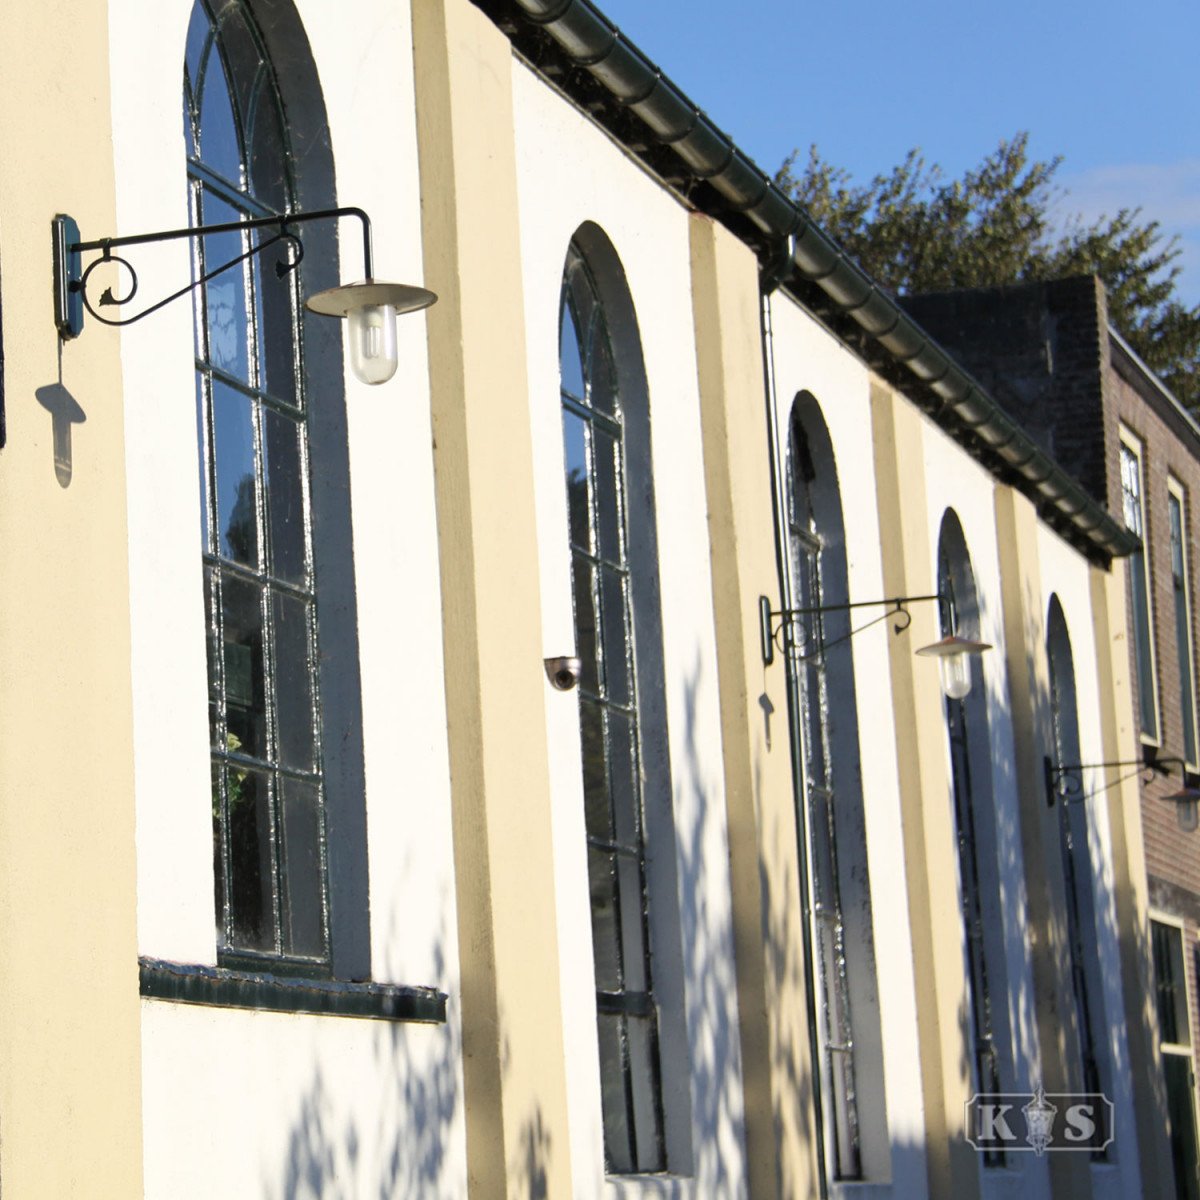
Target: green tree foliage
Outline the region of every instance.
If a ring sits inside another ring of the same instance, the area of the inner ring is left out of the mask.
[[[899,294],[1052,279],[1081,274],[1098,273],[1107,287],[1110,320],[1186,406],[1200,407],[1200,305],[1189,309],[1174,294],[1180,270],[1178,238],[1164,238],[1158,222],[1141,220],[1141,209],[1123,209],[1088,224],[1078,215],[1062,223],[1053,211],[1061,195],[1053,180],[1062,160],[1029,161],[1027,133],[1018,133],[958,179],[948,181],[937,164],[928,164],[918,149],[911,150],[902,163],[864,185],[855,185],[847,172],[823,160],[813,145],[802,167],[795,151],[782,166],[775,180],[881,284]]]

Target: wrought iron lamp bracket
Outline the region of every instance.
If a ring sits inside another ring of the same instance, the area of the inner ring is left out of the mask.
[[[1113,761],[1087,764],[1055,764],[1050,755],[1045,755],[1043,762],[1045,788],[1048,807],[1053,807],[1056,799],[1069,803],[1087,799],[1099,794],[1136,775],[1141,777],[1142,785],[1150,783],[1156,776],[1166,776],[1171,766],[1178,766],[1182,772],[1185,768],[1184,760],[1177,757],[1158,758],[1150,763],[1142,759]],[[1084,791],[1083,772],[1089,770],[1112,769],[1131,768],[1130,774],[1120,776],[1089,793]]]
[[[55,319],[59,334],[65,341],[77,337],[82,330],[85,310],[96,320],[108,326],[127,326],[161,309],[216,276],[282,242],[288,244],[289,256],[275,268],[281,278],[299,265],[305,253],[302,238],[292,227],[312,221],[354,217],[362,223],[364,279],[373,280],[372,230],[369,216],[360,208],[344,207],[300,213],[292,212],[273,216],[82,242],[77,224],[70,216],[58,214],[52,222],[54,263]],[[112,252],[116,248],[258,229],[276,229],[276,234],[261,241],[242,254],[218,266],[174,292],[132,316],[120,318],[106,316],[97,309],[128,304],[138,292],[138,273],[127,259]],[[111,286],[104,289],[94,306],[88,294],[88,282],[97,267],[115,265],[129,273],[129,289],[126,295],[115,297]],[[83,255],[97,250],[99,255],[84,266]]]
[[[774,662],[776,648],[781,653],[803,661],[881,621],[892,620],[894,633],[903,632],[911,623],[912,617],[907,606],[915,603],[936,601],[944,604],[944,596],[932,594],[790,609],[773,610],[768,596],[759,596],[760,635],[763,663],[768,666]],[[808,645],[813,639],[813,627],[803,618],[818,617],[829,612],[845,612],[870,607],[887,609],[881,615],[830,642],[820,644],[809,650]]]

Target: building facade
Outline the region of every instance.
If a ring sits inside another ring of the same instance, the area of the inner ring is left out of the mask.
[[[0,1002],[0,1184],[10,1196],[785,1197],[1170,1196],[1137,784],[1048,806],[1045,762],[1129,760],[1138,751],[1120,560],[1137,540],[851,263],[591,5],[411,0],[114,0],[14,8],[3,48],[0,203],[6,444],[0,456],[3,543]],[[1021,1128],[979,1150],[972,1096],[1082,1093],[1097,1085],[1114,1107],[1113,1139],[1082,1153],[1037,1154]],[[399,321],[397,377],[372,389],[346,367],[378,371],[383,326],[340,327],[304,308],[314,294],[367,274],[358,213],[298,220],[342,208],[371,214],[379,276],[428,285],[437,305]],[[77,246],[63,213],[104,263],[59,308],[88,298],[79,336],[54,304],[48,229]],[[913,653],[952,634],[991,646],[944,695],[936,661]],[[133,325],[105,328],[112,292],[124,320],[180,287],[192,272],[194,292]],[[239,227],[118,247],[102,243],[200,223]]]
[[[1091,276],[1053,282],[912,298],[908,306],[1092,492],[1140,538],[1143,545],[1126,560],[1126,594],[1133,719],[1146,770],[1138,774],[1149,907],[1147,930],[1154,961],[1154,995],[1177,1196],[1197,1196],[1196,1102],[1192,1032],[1197,1026],[1195,973],[1200,850],[1190,835],[1196,828],[1193,804],[1172,799],[1197,782],[1195,623],[1192,575],[1196,543],[1191,499],[1200,483],[1200,428],[1108,322],[1103,285]],[[1112,768],[1087,786],[1105,786],[1130,768]]]

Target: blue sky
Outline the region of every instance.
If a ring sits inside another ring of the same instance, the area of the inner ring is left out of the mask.
[[[1038,158],[1064,157],[1057,179],[1068,193],[1062,210],[1091,217],[1138,205],[1184,247],[1179,293],[1188,304],[1200,304],[1200,0],[1146,0],[1134,8],[1114,0],[1008,0],[1003,4],[916,0],[904,5],[775,0],[594,0],[605,13],[769,173],[793,150],[815,142],[823,156],[864,182],[900,161],[913,145],[955,177],[1019,130],[1029,130],[1031,153]]]

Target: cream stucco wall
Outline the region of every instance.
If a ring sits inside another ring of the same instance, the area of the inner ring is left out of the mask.
[[[703,1199],[743,1195],[745,1176],[738,1039],[716,665],[696,357],[690,298],[689,230],[687,213],[599,130],[522,66],[514,74],[521,242],[529,372],[529,417],[533,438],[545,655],[572,653],[573,634],[558,369],[559,296],[567,245],[582,222],[593,221],[608,236],[624,269],[639,325],[650,402],[669,749],[680,892],[664,902],[682,905],[683,980],[659,979],[659,990],[680,989],[690,1061],[667,1091],[686,1080],[686,1108],[690,1109],[691,1179],[608,1181],[613,1195],[669,1194]],[[575,1196],[604,1195],[592,960],[576,698],[547,690],[546,714],[554,808],[555,863]]]
[[[0,725],[0,842],[4,855],[0,892],[0,1179],[6,1196],[115,1197],[137,1195],[141,1187],[141,1117],[134,874],[133,746],[124,431],[120,396],[119,339],[100,330],[60,348],[53,323],[50,223],[56,213],[69,212],[86,228],[111,227],[115,208],[105,6],[57,0],[46,4],[8,6],[0,49],[0,258],[3,264],[4,380],[7,444],[0,454],[0,531],[5,557],[0,579]]]
[[[890,622],[882,622],[855,636],[853,644],[859,742],[884,1069],[884,1084],[891,1164],[888,1174],[877,1181],[881,1194],[904,1195],[925,1185],[925,1107],[920,1088],[913,1085],[919,1076],[914,977],[906,877],[895,868],[895,848],[903,842],[897,770],[896,714],[891,689],[879,685],[887,677],[890,643],[896,639]],[[874,458],[866,433],[871,427],[870,378],[866,367],[792,302],[778,293],[771,302],[776,437],[783,479],[791,407],[800,391],[808,391],[819,404],[833,447],[845,531],[849,596],[852,601],[882,599],[889,594],[879,550],[881,536]],[[860,626],[879,616],[883,610],[864,610],[853,623]],[[914,632],[899,635],[909,642]]]
[[[328,1158],[346,1195],[376,1194],[383,1178],[401,1195],[463,1195],[465,1172],[459,1014],[453,999],[447,1027],[407,1027],[332,1018],[274,1016],[142,1001],[143,1077],[146,1111],[146,1195],[166,1197],[236,1195],[249,1179],[261,1179],[264,1196]],[[427,358],[422,315],[400,322],[401,372],[377,390],[346,379],[368,830],[372,974],[382,981],[434,985],[456,996],[458,971]],[[182,301],[129,330],[121,340],[128,475],[129,589],[137,823],[138,948],[142,954],[184,962],[214,963],[213,892],[191,308]],[[362,206],[373,216],[378,275],[413,282],[423,280],[411,35],[407,7],[366,0],[339,7],[297,0],[321,82],[336,167],[339,203]],[[110,5],[117,210],[104,229],[84,226],[84,237],[176,227],[188,222],[180,99],[184,43],[191,1],[116,0]],[[189,276],[187,245],[175,243],[142,251],[136,260],[143,292],[164,294]],[[356,226],[346,226],[341,239],[343,279],[362,276]],[[85,339],[113,336],[93,325]]]

